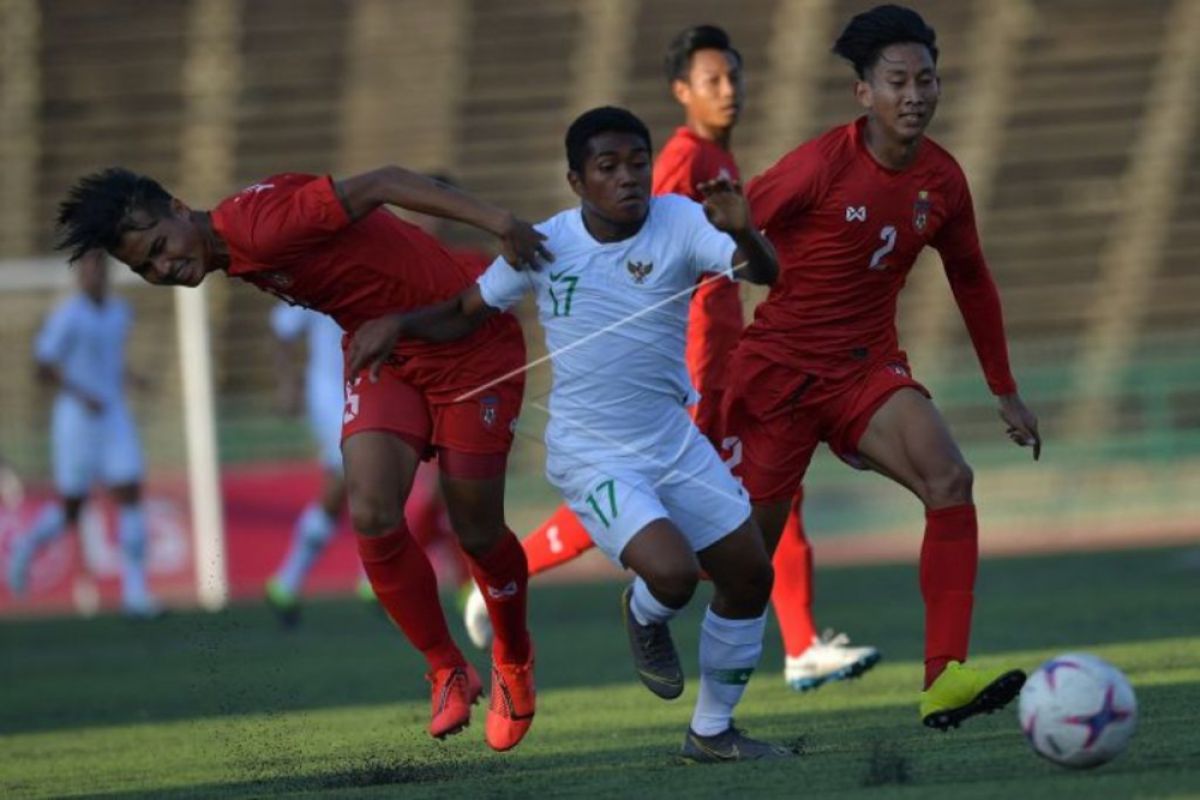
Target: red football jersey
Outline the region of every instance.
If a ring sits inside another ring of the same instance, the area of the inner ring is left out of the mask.
[[[228,246],[231,259],[228,273],[290,302],[313,308],[334,318],[351,335],[364,322],[390,313],[426,306],[452,298],[472,284],[475,278],[468,266],[451,256],[435,239],[385,209],[377,209],[356,222],[350,219],[329,177],[290,173],[273,175],[222,201],[212,212],[213,227]],[[450,356],[494,345],[524,347],[518,324],[510,315],[497,315],[471,336],[456,342],[437,344],[401,339],[395,350],[401,356],[429,355]]]
[[[653,177],[653,191],[654,195],[679,194],[700,202],[696,187],[698,183],[716,178],[723,170],[731,179],[740,180],[739,171],[731,153],[717,144],[701,137],[687,127],[679,127],[667,141],[654,164]]]
[[[780,276],[744,334],[743,345],[810,374],[837,379],[899,350],[896,323],[897,297],[919,252],[928,245],[938,249],[992,390],[998,394],[1016,391],[1009,367],[997,295],[980,248],[970,193],[962,170],[950,154],[926,137],[913,164],[902,171],[889,170],[874,159],[863,141],[865,117],[800,145],[750,184],[747,192],[755,222],[774,244],[780,259]]]
[[[727,357],[735,347],[745,325],[738,283],[724,278],[709,276],[695,294],[690,307],[686,355],[689,374],[703,397],[696,421],[709,428],[708,411],[715,415]],[[652,192],[656,195],[675,193],[700,201],[697,184],[717,177],[723,172],[735,181],[740,179],[738,169],[731,153],[717,144],[699,136],[687,127],[679,127],[665,145],[654,164]]]

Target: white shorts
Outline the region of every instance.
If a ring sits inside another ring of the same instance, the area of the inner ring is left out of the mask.
[[[685,535],[695,552],[702,551],[738,529],[751,514],[748,496],[705,437],[693,427],[681,442],[658,453],[598,459],[595,464],[577,456],[551,456],[547,461],[547,476],[588,531],[594,543],[614,562],[623,566],[619,557],[629,541],[653,520],[668,518]]]
[[[114,403],[99,414],[92,413],[79,401],[70,396],[59,395],[53,408],[51,424],[51,443],[53,470],[56,488],[63,497],[84,497],[96,482],[114,486],[141,482],[144,472],[143,456],[137,431],[131,415],[124,403]]]
[[[319,450],[319,459],[325,469],[340,473],[343,468],[342,452],[340,447],[345,403],[343,385],[339,379],[330,386],[309,384],[306,400],[310,429]]]

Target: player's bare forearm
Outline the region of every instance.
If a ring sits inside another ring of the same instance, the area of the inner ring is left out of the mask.
[[[741,276],[749,282],[759,285],[771,285],[777,280],[779,269],[777,255],[772,245],[761,232],[751,227],[731,234],[738,247],[734,255],[735,264],[746,264],[741,270]]]
[[[388,166],[342,180],[335,185],[348,215],[357,220],[386,203],[426,214],[459,221],[476,227],[497,237],[502,255],[515,267],[536,267],[541,260],[552,261],[554,256],[541,244],[545,237],[526,222],[517,218],[510,212],[472,195],[431,179],[396,166]]]
[[[457,296],[443,303],[406,313],[401,316],[401,336],[432,342],[445,342],[458,340],[472,334],[494,311],[483,302],[477,284]]]
[[[437,343],[453,341],[466,337],[480,326],[495,311],[483,302],[477,285],[473,285],[458,296],[447,301],[411,311],[395,313],[366,322],[356,330],[351,340],[348,353],[348,375],[352,376],[369,367],[372,382],[378,378],[379,370],[390,356],[397,341],[402,337]]]
[[[360,219],[384,204],[389,204],[426,214],[460,221],[499,236],[512,217],[507,211],[435,180],[396,166],[386,166],[336,182],[338,193],[349,215],[355,220]]]
[[[37,378],[42,384],[74,396],[93,412],[98,412],[103,409],[103,403],[91,394],[81,389],[66,379],[58,367],[50,363],[40,362],[37,365]]]

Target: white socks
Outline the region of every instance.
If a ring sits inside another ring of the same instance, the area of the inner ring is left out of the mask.
[[[122,596],[125,607],[140,607],[146,604],[149,599],[145,566],[146,544],[146,526],[144,512],[141,504],[120,506],[118,512],[118,537],[121,553]]]
[[[762,653],[766,615],[751,619],[728,619],[718,616],[708,607],[702,624],[699,657],[701,676],[699,694],[691,725],[693,731],[700,736],[711,736],[722,733],[730,727],[734,708],[740,700]]]
[[[630,605],[631,610],[636,621],[641,625],[661,624],[667,622],[677,614],[678,609],[673,609],[663,604],[653,596],[644,580],[640,577],[635,577],[632,586]]]
[[[287,591],[294,594],[299,592],[305,578],[315,562],[325,548],[336,528],[336,519],[330,517],[319,504],[314,502],[308,506],[299,518],[295,526],[291,545],[286,559],[276,574],[276,578]]]
[[[28,533],[28,540],[33,549],[38,549],[52,541],[66,531],[67,523],[65,512],[62,504],[57,502],[45,505]]]

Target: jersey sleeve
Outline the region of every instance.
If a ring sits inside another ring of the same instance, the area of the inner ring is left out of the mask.
[[[220,233],[251,262],[270,270],[270,259],[293,254],[322,241],[348,227],[352,222],[335,190],[332,179],[328,176],[314,177],[306,181],[298,181],[288,176],[281,176],[250,187],[222,203],[218,210]]]
[[[697,203],[681,198],[677,202],[679,209],[677,213],[684,235],[683,239],[688,243],[688,263],[691,269],[693,280],[697,280],[704,274],[719,274],[731,280],[736,280],[732,262],[737,245],[728,234],[715,228],[708,220],[702,207]]]
[[[57,365],[65,358],[70,345],[72,316],[70,303],[63,303],[54,309],[43,324],[34,342],[34,356],[38,364]]]
[[[746,194],[751,210],[753,221],[757,228],[768,233],[794,223],[796,218],[815,205],[819,196],[822,163],[817,149],[809,147],[801,147],[783,158],[761,175],[753,179],[747,187]]]
[[[999,293],[980,246],[971,197],[965,178],[959,172],[957,197],[949,217],[932,242],[941,256],[945,272],[990,390],[996,395],[1011,394],[1018,388],[1011,370]]]
[[[305,334],[311,319],[308,311],[302,307],[280,302],[272,309],[270,317],[271,328],[276,337],[285,341],[292,341],[299,338]]]
[[[534,288],[531,272],[515,270],[503,257],[497,257],[477,281],[483,301],[490,307],[502,311],[506,311],[516,304],[523,296]]]

